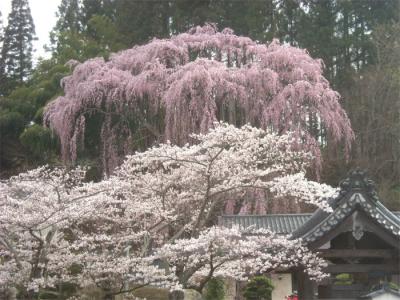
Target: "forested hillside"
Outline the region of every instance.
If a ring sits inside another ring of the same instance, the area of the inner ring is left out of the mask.
[[[371,178],[377,182],[381,197],[390,208],[400,210],[400,45],[399,0],[338,0],[322,1],[300,0],[256,0],[252,1],[212,0],[141,1],[119,0],[62,0],[57,14],[58,20],[51,33],[51,44],[47,46],[52,58],[38,61],[32,68],[32,42],[35,32],[27,0],[13,0],[12,13],[8,16],[0,13],[0,171],[3,178],[43,164],[60,164],[60,138],[43,123],[44,106],[64,93],[61,79],[72,72],[77,63],[99,56],[108,61],[111,53],[148,43],[154,38],[170,38],[184,32],[195,26],[214,22],[220,31],[229,26],[236,35],[247,36],[257,42],[270,44],[274,38],[282,43],[306,49],[312,57],[322,59],[324,64],[324,75],[329,81],[332,88],[340,93],[342,106],[350,119],[355,136],[348,160],[343,147],[331,142],[330,133],[313,114],[308,119],[311,132],[319,140],[323,159],[321,181],[334,185],[350,169],[356,167],[367,169]],[[92,137],[97,134],[98,128],[95,122],[85,128],[85,141],[92,145],[87,150],[77,154],[76,163],[91,166],[91,176],[96,179],[100,177],[103,171],[101,159],[96,151],[96,142]],[[143,143],[139,131],[136,143]],[[5,17],[9,19],[7,26],[3,26]]]

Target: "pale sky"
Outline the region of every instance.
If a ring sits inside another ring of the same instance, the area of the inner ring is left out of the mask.
[[[30,7],[35,26],[37,41],[34,42],[34,47],[35,51],[34,56],[35,61],[39,57],[49,57],[49,54],[44,51],[43,47],[45,44],[49,44],[49,33],[54,26],[56,22],[56,18],[55,14],[59,5],[62,0],[28,0]],[[11,0],[0,0],[0,10],[2,14],[3,25],[4,27],[7,25],[8,15],[11,9]]]

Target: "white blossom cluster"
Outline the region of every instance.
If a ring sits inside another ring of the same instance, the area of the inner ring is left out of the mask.
[[[202,231],[197,238],[181,239],[165,245],[158,251],[158,255],[168,261],[170,265],[180,270],[180,280],[185,286],[204,287],[208,279],[215,276],[228,277],[243,281],[248,279],[250,275],[267,273],[280,268],[285,269],[298,266],[304,266],[305,270],[312,279],[319,280],[325,277],[322,268],[327,265],[323,260],[303,246],[300,240],[290,240],[285,236],[279,236],[267,230],[250,230],[242,231],[237,228],[230,228],[212,227]]]
[[[324,199],[336,192],[332,188],[307,180],[303,175],[313,157],[305,151],[295,149],[296,139],[290,134],[281,136],[248,126],[238,128],[222,123],[216,123],[215,128],[207,134],[193,135],[194,145],[179,147],[167,143],[128,157],[114,175],[97,183],[85,182],[83,168],[71,169],[41,167],[0,183],[0,287],[16,287],[28,294],[40,290],[59,287],[60,283],[71,283],[79,287],[96,286],[111,295],[126,293],[143,286],[150,285],[173,289],[195,285],[200,291],[210,277],[220,275],[243,279],[257,273],[269,272],[277,268],[302,266],[313,279],[321,279],[324,275],[322,269],[324,262],[301,246],[301,242],[267,232],[241,232],[237,229],[211,227],[231,199],[245,199],[246,203],[278,201],[283,197],[314,204],[326,210],[330,209]]]

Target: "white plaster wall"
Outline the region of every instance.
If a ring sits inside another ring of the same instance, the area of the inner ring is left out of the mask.
[[[235,300],[236,294],[237,294],[236,285],[236,280],[235,280],[231,278],[224,278],[224,287],[225,291],[224,300]]]
[[[400,298],[399,296],[394,295],[390,293],[385,293],[387,294],[382,294],[372,298],[374,300],[399,300]]]
[[[292,277],[290,273],[281,273],[279,274],[271,274],[271,279],[274,286],[274,288],[272,292],[272,300],[284,300],[287,298],[284,298],[292,293]]]

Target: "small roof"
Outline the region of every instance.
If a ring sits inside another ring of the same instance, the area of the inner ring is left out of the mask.
[[[338,196],[329,200],[333,212],[329,213],[320,209],[315,212],[304,225],[300,227],[292,234],[293,238],[301,238],[307,243],[311,243],[317,240],[338,226],[348,217],[356,211],[361,212],[366,215],[381,227],[383,227],[388,233],[397,238],[400,238],[400,218],[395,214],[390,211],[380,202],[376,191],[374,182],[366,177],[365,172],[358,170],[349,173],[348,177],[340,183],[340,190]]]

